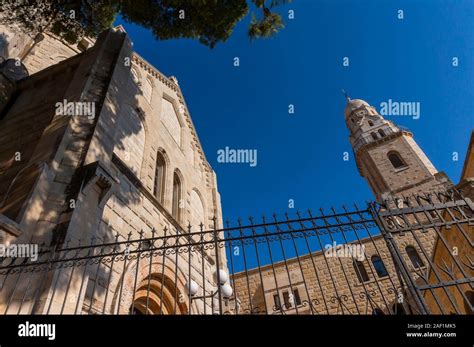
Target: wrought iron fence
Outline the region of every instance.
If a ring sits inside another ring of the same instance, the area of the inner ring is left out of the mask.
[[[386,240],[394,262],[400,275],[404,280],[409,291],[421,313],[448,314],[472,314],[474,303],[474,271],[473,250],[474,228],[474,205],[471,199],[464,196],[461,191],[454,190],[447,192],[398,198],[387,201],[383,204],[371,203],[371,210]],[[406,240],[410,240],[409,246]]]
[[[138,236],[117,234],[108,242],[105,235],[97,235],[86,243],[80,240],[49,247],[41,247],[36,262],[29,258],[3,258],[0,264],[0,311],[6,314],[249,314],[390,314],[473,313],[473,283],[472,243],[474,222],[473,203],[458,192],[409,197],[377,203],[368,203],[365,208],[357,207],[312,211],[289,216],[242,220],[233,225],[227,222],[224,228],[218,228],[214,218],[214,229],[204,230],[202,224],[196,231],[190,226],[185,230],[141,231]]]

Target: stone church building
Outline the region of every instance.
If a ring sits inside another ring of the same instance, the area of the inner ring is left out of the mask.
[[[2,100],[0,107],[0,239],[2,243],[35,243],[68,245],[69,240],[93,240],[98,243],[155,237],[166,234],[185,233],[222,226],[221,202],[215,173],[207,162],[176,77],[167,77],[133,51],[131,41],[122,28],[118,28],[100,34],[95,43],[82,42],[77,46],[71,46],[46,33],[39,39],[4,31],[4,35],[10,39],[5,58],[1,66]],[[176,305],[172,302],[185,294],[186,280],[189,276],[203,287],[202,279],[209,281],[206,288],[213,288],[216,265],[215,255],[209,254],[195,259],[190,270],[184,256],[167,259],[167,264],[153,263],[151,271],[167,274],[157,285],[161,291],[167,290],[170,303],[154,302],[155,309],[166,313],[201,312],[204,307],[188,307],[185,299]],[[99,276],[96,281],[87,273],[83,276],[63,272],[48,279],[52,283],[72,280],[69,292],[53,296],[45,289],[38,301],[28,298],[22,303],[21,312],[48,313],[80,313],[92,289],[104,293],[106,289],[96,290],[107,280]],[[132,294],[127,292],[138,272],[137,289],[146,278],[141,267],[135,270],[130,263],[130,275],[123,280],[120,273],[114,274],[107,287],[110,293],[94,299],[91,311],[100,306],[110,313],[129,313]],[[72,304],[63,307],[64,295],[80,298],[82,305]],[[123,281],[123,299],[118,303],[115,296],[119,281]],[[146,309],[138,302],[141,293],[133,294],[135,311]],[[224,250],[222,254],[219,268],[226,269]],[[13,301],[7,312],[18,312]],[[18,65],[15,58],[20,55],[24,57]]]
[[[200,240],[186,234],[202,230],[223,230],[222,211],[216,176],[206,159],[176,77],[167,77],[133,51],[130,39],[121,26],[103,33],[95,41],[83,40],[77,45],[66,44],[47,32],[30,38],[0,26],[2,34],[0,76],[0,243],[39,244],[69,246],[78,240],[93,240],[94,244],[121,242],[120,252],[125,241],[179,235],[190,245]],[[215,311],[214,300],[190,300],[188,293],[189,278],[209,296],[217,289],[215,274],[219,268],[229,274],[234,296],[224,304],[229,313],[322,313],[331,314],[412,313],[409,295],[399,302],[401,284],[384,238],[380,234],[366,235],[362,238],[348,243],[365,245],[365,260],[356,262],[351,258],[327,258],[322,250],[241,272],[230,271],[229,259],[225,248],[205,249],[200,257],[178,252],[141,263],[133,259],[120,270],[107,263],[93,266],[82,272],[73,268],[51,271],[51,275],[41,279],[41,274],[33,274],[25,281],[11,276],[0,285],[0,313],[110,313],[114,314],[211,313]],[[453,185],[443,172],[438,171],[415,141],[411,132],[385,119],[365,101],[348,99],[344,114],[358,169],[369,185],[378,201],[421,193],[449,190]],[[427,267],[426,258],[432,259],[437,238],[434,230],[429,228],[417,237],[411,234],[395,234],[396,242],[404,252],[402,258],[415,275]],[[464,296],[456,296],[455,300],[462,308]]]

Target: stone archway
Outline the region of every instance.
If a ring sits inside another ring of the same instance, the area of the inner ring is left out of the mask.
[[[158,259],[150,265],[148,261],[142,261],[138,270],[137,276],[135,276],[136,261],[130,262],[126,270],[123,279],[119,280],[112,304],[112,311],[121,314],[189,314],[189,298],[185,293],[185,289],[186,277],[179,267],[177,269],[172,260],[167,259],[164,266]],[[196,307],[193,305],[191,311],[195,311]],[[120,288],[122,282],[124,287]],[[137,278],[136,284],[135,277]]]
[[[161,274],[156,273],[143,280],[137,287],[133,303],[130,308],[131,314],[188,314],[187,306],[180,291],[170,278]]]

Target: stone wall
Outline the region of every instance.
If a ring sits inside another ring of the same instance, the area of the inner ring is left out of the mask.
[[[445,190],[449,185],[449,179],[436,171],[432,164],[413,139],[411,134],[406,132],[401,132],[390,139],[386,138],[362,148],[358,154],[360,162],[362,163],[362,171],[374,193],[377,198],[380,199],[388,194],[401,195],[405,195],[422,193],[430,191],[438,191]],[[401,168],[395,169],[389,160],[387,154],[393,151],[397,152],[407,165]]]
[[[234,274],[233,281],[237,298],[237,311],[243,314],[253,313],[286,314],[372,314],[377,308],[386,313],[393,313],[401,308],[397,305],[400,293],[406,301],[405,310],[409,311],[412,304],[409,294],[402,290],[393,261],[384,239],[379,235],[356,242],[348,243],[354,245],[363,245],[365,249],[365,258],[362,262],[369,278],[362,282],[358,277],[351,257],[333,257],[325,256],[324,252],[320,251],[294,258],[261,267],[261,271],[255,269]],[[415,278],[419,277],[413,270],[413,264],[404,250],[409,245],[413,246],[424,261],[424,270],[427,264],[426,257],[431,257],[434,236],[432,231],[428,231],[420,236],[417,230],[419,244],[410,232],[403,235],[395,234],[395,241],[403,255],[403,260],[413,272]],[[371,260],[373,256],[380,256],[389,275],[380,277]],[[290,294],[296,290],[298,294],[293,296],[293,300],[288,307],[284,307],[285,299],[283,295]],[[236,312],[235,301],[229,304],[229,310]],[[279,297],[281,310],[276,306],[275,295]],[[296,296],[300,297],[301,305],[296,305]]]
[[[84,46],[77,44],[70,44],[60,39],[49,32],[45,32],[38,35],[30,35],[12,27],[8,27],[4,25],[0,25],[0,56],[4,59],[19,59],[27,69],[30,75],[49,67],[78,54],[82,52],[87,45],[92,45],[92,40],[84,40],[88,43]]]
[[[1,153],[3,174],[2,191],[5,196],[12,181],[23,191],[11,190],[4,209],[18,211],[20,206],[27,208],[20,217],[13,220],[6,214],[2,215],[2,232],[11,236],[12,242],[29,242],[66,245],[79,239],[95,243],[178,234],[199,231],[201,227],[208,229],[222,227],[222,215],[215,174],[206,160],[182,94],[175,78],[167,78],[135,53],[126,34],[120,29],[107,31],[99,37],[95,46],[85,52],[42,70],[18,84],[19,94],[5,113],[1,128],[5,135]],[[135,273],[139,284],[153,275],[142,269],[139,274],[131,261],[124,273],[105,264],[89,267],[84,271],[56,270],[49,275],[36,302],[29,297],[20,309],[21,302],[12,301],[9,312],[64,313],[96,312],[105,307],[106,312],[128,313],[133,295]],[[162,262],[180,277],[179,283],[161,285],[183,295],[185,282],[191,277],[202,289],[206,281],[206,295],[213,290],[217,256],[221,256],[218,267],[226,269],[225,250],[208,249],[202,256],[193,257],[191,275],[188,270],[188,258],[183,254],[158,257],[152,269],[159,271]],[[92,102],[96,108],[92,118],[77,114],[65,116],[55,114],[55,102]],[[34,48],[38,59],[33,65],[33,56],[29,67],[52,64],[43,57],[64,52],[46,38]],[[166,159],[164,199],[153,195],[158,154]],[[26,178],[17,174],[31,163],[45,164],[36,176],[35,184],[26,185]],[[173,214],[173,179],[176,174],[180,180],[179,216]],[[11,157],[18,148],[25,152],[18,164]],[[203,303],[193,305],[193,312],[203,312]],[[123,302],[117,299],[118,287],[124,290]],[[163,103],[172,105],[165,117]],[[207,312],[211,313],[211,302],[207,302]],[[170,123],[169,117],[174,117],[175,123]],[[110,284],[104,286],[110,274]],[[188,222],[193,222],[192,228],[188,229]],[[199,218],[192,214],[199,210]]]

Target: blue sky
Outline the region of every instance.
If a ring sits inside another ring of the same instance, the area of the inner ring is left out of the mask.
[[[367,184],[357,171],[349,141],[343,115],[345,100],[340,89],[345,89],[352,98],[362,98],[379,109],[380,103],[388,100],[421,102],[421,117],[417,120],[407,117],[386,117],[413,131],[415,139],[439,171],[445,171],[454,182],[458,183],[473,123],[474,78],[473,69],[474,36],[474,1],[426,1],[296,0],[291,4],[277,8],[285,17],[286,26],[275,38],[250,42],[246,34],[249,17],[237,25],[231,39],[212,50],[192,40],[156,41],[147,30],[119,20],[131,37],[136,51],[166,75],[175,75],[178,79],[208,160],[217,174],[224,216],[233,221],[239,216],[244,217],[301,210],[335,207],[356,202],[362,204],[373,197]],[[245,164],[223,164],[217,162],[217,150],[227,147],[238,149],[258,149],[258,162],[256,168]],[[295,10],[295,20],[286,19],[288,9]],[[288,104],[295,104],[295,114],[288,115]],[[343,161],[344,151],[351,152],[351,161]],[[350,67],[343,67],[342,57],[350,58]],[[452,57],[459,57],[459,67],[452,67]],[[234,56],[240,58],[240,67],[233,67]],[[288,209],[289,198],[295,201],[295,209]],[[397,12],[404,10],[404,20],[397,19]],[[459,161],[453,161],[453,152],[459,152]]]

